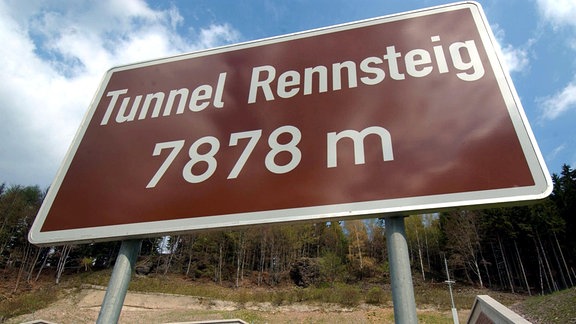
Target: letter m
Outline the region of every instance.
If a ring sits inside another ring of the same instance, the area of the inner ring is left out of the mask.
[[[360,132],[353,130],[345,130],[339,133],[331,132],[327,134],[327,167],[330,168],[337,167],[337,147],[338,141],[344,138],[348,138],[353,141],[354,149],[354,157],[356,165],[365,163],[364,142],[365,137],[372,134],[380,136],[383,155],[383,161],[390,161],[394,159],[393,156],[392,143],[390,133],[384,128],[376,126],[372,126],[365,129]]]

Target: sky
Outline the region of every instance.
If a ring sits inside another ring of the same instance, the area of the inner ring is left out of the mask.
[[[150,60],[224,45],[233,44],[450,3],[446,1],[299,0],[270,1],[264,0],[245,1],[211,0],[180,1],[104,0],[78,1],[0,0],[0,153],[0,182],[9,185],[38,185],[44,188],[51,184],[106,71],[115,66]],[[576,18],[576,0],[488,0],[480,1],[500,46],[515,86],[550,173],[559,173],[563,164],[576,166]]]

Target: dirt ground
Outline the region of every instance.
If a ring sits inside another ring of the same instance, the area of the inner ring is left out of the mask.
[[[119,323],[168,323],[202,321],[239,318],[249,323],[393,323],[393,310],[391,305],[383,307],[368,305],[362,305],[352,308],[344,308],[338,305],[326,304],[295,304],[287,306],[275,306],[270,303],[244,304],[189,296],[146,293],[140,293],[128,292],[120,318]],[[42,320],[54,323],[92,323],[96,321],[105,292],[103,288],[97,287],[84,287],[83,289],[70,291],[55,303],[48,307],[29,314],[10,319],[6,323],[19,323]],[[418,310],[418,315],[421,323],[429,323],[428,316],[436,318],[433,323],[438,323],[437,316],[441,315],[446,319],[446,323],[452,323],[451,313],[431,310]],[[459,310],[460,322],[465,322],[469,311]]]

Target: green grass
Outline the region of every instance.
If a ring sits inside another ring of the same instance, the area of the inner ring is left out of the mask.
[[[529,320],[539,323],[576,323],[576,288],[571,288],[551,294],[542,296],[534,296],[528,298],[518,306],[520,312],[530,319]]]
[[[0,322],[6,319],[20,315],[29,313],[35,310],[43,308],[56,301],[58,297],[58,289],[51,287],[45,288],[16,295],[7,298],[0,301]]]
[[[463,286],[459,285],[454,288],[453,293],[454,301],[457,309],[469,309],[472,307],[477,295],[489,295],[504,305],[509,306],[524,299],[525,297],[521,295],[500,292]],[[427,305],[443,311],[449,311],[451,308],[451,303],[449,290],[446,284],[440,283],[435,284],[417,284],[414,288],[415,299],[417,305]]]
[[[453,323],[453,322],[452,318],[446,318],[442,316],[435,314],[419,314],[417,315],[419,324],[448,324]]]
[[[60,284],[56,285],[52,274],[47,273],[43,274],[43,278],[40,282],[31,284],[21,283],[21,288],[15,293],[8,293],[0,294],[0,323],[7,319],[21,315],[28,314],[40,309],[44,308],[57,301],[62,295],[79,288],[84,283],[107,286],[111,271],[109,271],[89,272],[64,276]],[[7,280],[14,280],[14,278],[10,278]]]
[[[414,291],[416,303],[418,305],[428,305],[440,310],[451,310],[451,303],[450,294],[447,286],[442,284],[436,284],[438,285],[416,286]],[[457,308],[471,308],[477,294],[486,294],[486,291],[480,292],[474,292],[469,289],[466,291],[454,292],[454,301]]]
[[[240,303],[255,302],[271,302],[275,305],[283,305],[298,302],[319,302],[339,304],[343,306],[357,306],[364,298],[362,291],[356,287],[342,284],[332,287],[322,288],[310,287],[306,288],[288,287],[282,287],[273,289],[253,287],[249,288],[240,288],[232,289],[209,283],[196,284],[192,282],[187,285],[176,282],[170,282],[161,278],[139,278],[131,284],[130,289],[137,291],[158,292],[165,292],[169,291],[172,293],[228,300]]]
[[[283,305],[298,302],[314,302],[333,303],[349,307],[357,306],[369,295],[372,301],[377,304],[387,300],[382,291],[376,292],[364,292],[356,286],[341,284],[337,284],[332,287],[310,287],[306,288],[288,287],[281,287],[273,289],[257,287],[243,288],[228,288],[212,283],[197,283],[180,279],[169,278],[162,276],[152,276],[148,277],[134,277],[130,283],[129,290],[133,291],[167,293],[202,297],[226,300],[240,303],[255,302],[270,302],[276,305]],[[84,283],[103,285],[101,276],[95,275],[84,279]]]

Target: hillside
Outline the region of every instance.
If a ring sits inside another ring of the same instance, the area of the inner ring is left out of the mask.
[[[524,314],[525,318],[534,323],[576,323],[576,288],[571,288],[551,294],[543,296],[536,296],[526,299],[525,301],[514,306],[513,310],[520,314]]]
[[[292,286],[269,287],[249,285],[239,288],[225,287],[206,281],[192,281],[177,275],[162,276],[134,276],[121,318],[121,323],[154,322],[168,322],[230,318],[240,318],[253,323],[275,322],[310,323],[346,322],[365,323],[393,323],[393,308],[389,285],[373,285],[367,286],[338,284],[331,287],[299,288]],[[5,317],[7,323],[17,323],[38,319],[62,323],[91,323],[96,320],[109,274],[107,270],[88,273],[70,274],[58,285],[54,285],[52,277],[46,276],[33,286],[28,284],[21,288],[27,292],[11,296],[8,282],[4,282],[2,294],[5,298],[0,303],[0,314]],[[451,317],[448,291],[443,283],[425,283],[416,281],[415,288],[420,323],[451,323]],[[524,301],[524,296],[476,289],[471,287],[459,286],[455,290],[455,299],[459,312],[460,321],[464,323],[467,318],[475,296],[479,294],[487,294],[508,306]]]

